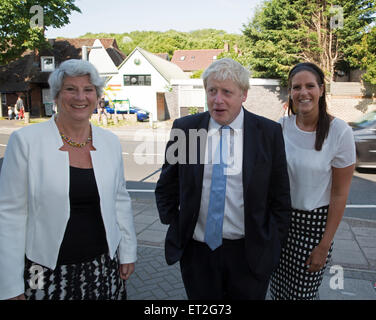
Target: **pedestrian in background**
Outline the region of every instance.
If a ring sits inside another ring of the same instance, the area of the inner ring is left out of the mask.
[[[16,118],[20,120],[22,120],[24,117],[24,106],[23,101],[21,97],[22,96],[18,96],[15,106],[16,114]]]
[[[0,179],[0,299],[69,299],[73,300],[90,299],[126,299],[125,281],[133,272],[136,259],[136,241],[130,197],[126,189],[121,146],[117,137],[110,132],[90,124],[89,120],[102,93],[103,83],[95,67],[86,60],[69,60],[62,63],[49,77],[51,94],[57,104],[58,112],[48,121],[23,128],[12,133],[5,154]]]
[[[288,108],[289,115],[281,119],[285,143],[293,211],[291,225],[288,236],[287,242],[283,249],[280,263],[277,270],[273,273],[271,281],[271,295],[273,299],[297,299],[312,300],[317,298],[319,287],[322,281],[325,268],[330,258],[333,246],[333,238],[343,216],[349,191],[355,164],[355,145],[352,130],[343,120],[330,116],[327,111],[324,74],[320,68],[311,63],[300,63],[293,67],[290,72],[288,78],[289,101]]]
[[[103,124],[106,124],[107,122],[107,112],[105,108],[105,101],[103,96],[99,101],[97,110],[98,116],[98,121],[100,124],[103,120]]]
[[[13,118],[13,113],[14,115],[13,108],[10,106],[8,106],[8,120],[12,120]]]

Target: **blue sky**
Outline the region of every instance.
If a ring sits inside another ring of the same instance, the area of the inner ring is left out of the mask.
[[[62,37],[68,37],[73,38],[84,34],[88,32],[96,33],[100,32],[113,33],[122,33],[134,31],[166,31],[170,29],[186,32],[199,29],[212,28],[224,30],[229,33],[241,33],[242,25],[247,23],[252,17],[256,6],[261,4],[263,0],[164,0],[160,1],[152,0],[76,0],[76,5],[81,9],[82,13],[73,13],[70,17],[70,24],[60,29],[51,29],[47,30],[46,34],[48,38]]]

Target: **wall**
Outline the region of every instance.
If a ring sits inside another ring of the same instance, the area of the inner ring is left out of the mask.
[[[328,105],[328,112],[332,115],[341,119],[347,122],[355,121],[356,120],[369,111],[376,110],[376,100],[369,99],[338,97],[330,97],[330,95],[327,99]]]
[[[244,107],[248,110],[256,114],[261,115],[270,119],[277,120],[284,114],[283,104],[287,99],[287,89],[280,86],[278,80],[262,79],[250,79],[250,88]],[[188,107],[191,105],[186,105],[191,100],[180,95],[186,94],[189,95],[192,90],[202,95],[201,99],[196,98],[193,106],[198,107],[201,112],[205,107],[205,93],[203,89],[202,79],[192,79],[190,80],[179,80],[172,81],[172,91],[166,94],[166,101],[169,115],[171,119],[174,119],[188,114]]]
[[[366,113],[372,110],[376,110],[376,98],[365,98],[361,96],[365,95],[369,96],[376,93],[375,86],[371,87],[365,87],[358,83],[335,83],[331,85],[332,92],[336,95],[327,95],[328,112],[335,116],[349,122],[356,120]],[[250,88],[247,99],[244,105],[246,109],[254,113],[276,121],[283,116],[285,111],[283,107],[288,98],[287,88],[279,86],[278,81],[265,79],[250,79]],[[169,116],[172,119],[188,114],[188,108],[185,106],[179,106],[179,85],[187,85],[188,81],[182,82],[174,81],[171,92],[166,93],[166,102]],[[198,87],[198,82],[193,84]]]
[[[328,111],[334,116],[342,119],[348,122],[355,121],[363,115],[368,112],[376,109],[376,86],[359,82],[340,82],[342,83],[334,82],[330,84],[330,94],[327,99],[328,105]],[[354,73],[354,76],[362,74],[359,70],[358,73]]]
[[[259,84],[255,85],[251,85],[246,102],[244,103],[244,107],[248,110],[256,114],[276,121],[282,117],[284,113],[283,105],[287,100],[287,88],[281,87],[278,85],[266,85]]]
[[[372,96],[376,96],[376,86],[368,83],[356,82],[330,82],[330,94],[333,96],[341,96],[361,98],[371,98]]]
[[[179,118],[178,101],[178,86],[174,85],[171,87],[171,91],[166,92],[165,94],[166,118],[165,120]]]

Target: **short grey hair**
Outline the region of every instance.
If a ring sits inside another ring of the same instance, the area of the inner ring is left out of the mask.
[[[101,97],[103,92],[104,82],[99,75],[98,71],[93,64],[88,61],[84,60],[75,59],[71,59],[65,61],[56,69],[50,74],[48,81],[50,87],[51,95],[53,99],[57,98],[62,86],[65,77],[67,76],[74,77],[88,75],[92,84],[96,87],[97,97]]]
[[[238,62],[237,62],[230,58],[223,58],[214,62],[206,69],[202,75],[202,78],[204,83],[204,87],[206,88],[208,79],[211,75],[215,79],[221,81],[227,80],[231,80],[237,84],[243,91],[248,91],[249,85],[250,72]]]

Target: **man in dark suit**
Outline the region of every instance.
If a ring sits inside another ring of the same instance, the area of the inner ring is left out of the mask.
[[[169,224],[165,244],[165,254],[168,265],[180,261],[183,282],[189,299],[265,299],[270,276],[279,261],[281,246],[286,237],[290,220],[290,199],[289,184],[282,131],[279,124],[246,111],[242,106],[246,99],[249,86],[249,72],[238,63],[230,59],[226,58],[215,61],[204,73],[203,77],[209,111],[181,118],[174,121],[170,140],[167,144],[165,161],[155,192],[157,205],[162,223]]]

